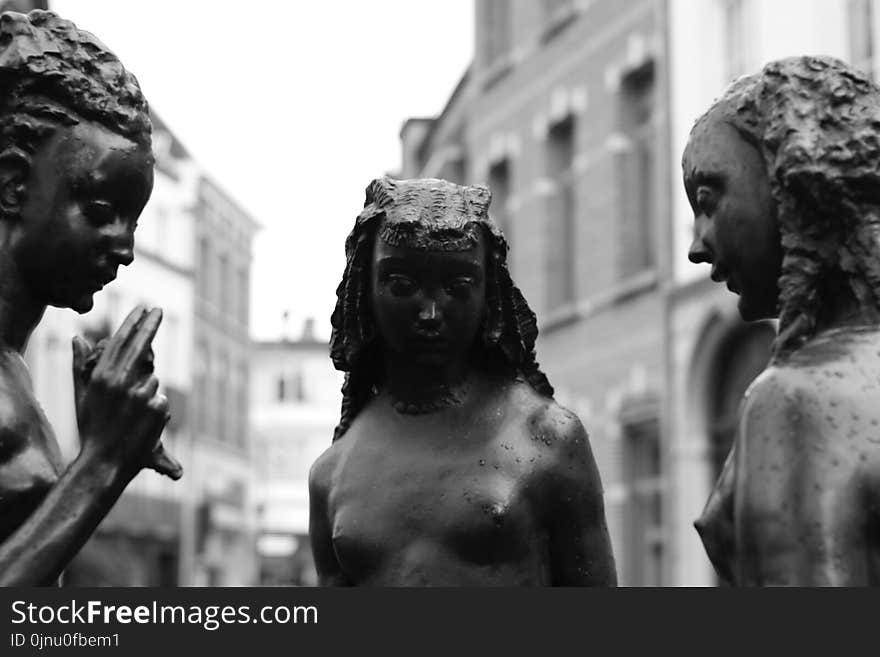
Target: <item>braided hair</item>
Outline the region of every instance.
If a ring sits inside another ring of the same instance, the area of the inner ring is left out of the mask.
[[[480,336],[491,369],[524,379],[538,394],[551,398],[554,390],[536,362],[535,344],[538,333],[536,317],[520,291],[512,282],[507,264],[507,243],[497,225],[488,215],[491,193],[485,186],[461,186],[438,179],[397,180],[385,177],[371,182],[367,188],[365,205],[346,241],[346,265],[342,280],[337,289],[337,302],[331,318],[332,328],[330,355],[335,367],[345,373],[340,421],[334,432],[334,441],[343,436],[357,415],[373,396],[382,377],[381,344],[373,323],[369,305],[371,257],[377,236],[392,242],[417,243],[422,235],[421,246],[454,250],[464,247],[476,232],[481,230],[487,246],[486,285],[486,312]]]
[[[778,215],[783,257],[779,286],[779,332],[773,347],[775,359],[790,353],[815,335],[820,314],[841,288],[850,290],[862,313],[876,318],[880,309],[880,118],[880,88],[869,77],[834,58],[805,56],[770,62],[760,73],[736,80],[696,123],[695,127],[716,112],[762,153]]]

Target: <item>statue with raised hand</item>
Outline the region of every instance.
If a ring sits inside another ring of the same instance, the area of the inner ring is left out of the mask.
[[[743,319],[779,318],[779,328],[770,364],[747,390],[732,452],[696,527],[720,576],[739,585],[880,585],[880,353],[880,88],[868,77],[837,60],[821,57],[799,57],[769,63],[760,73],[737,80],[694,126],[683,157],[684,184],[696,218],[690,260],[712,264],[712,278],[739,295],[739,309]]]
[[[162,448],[159,439],[168,418],[167,400],[157,392],[159,382],[152,374],[150,345],[161,321],[161,310],[137,307],[105,345],[95,351],[80,337],[73,340],[76,408],[81,447],[78,456],[65,468],[54,434],[34,395],[23,355],[31,333],[48,305],[86,312],[93,307],[93,295],[116,277],[117,268],[132,263],[135,226],[153,188],[151,126],[146,102],[135,79],[99,40],[50,12],[36,11],[26,15],[10,12],[0,16],[0,584],[24,586],[53,584],[133,478],[145,466],[177,479],[182,469]]]
[[[398,181],[383,177],[369,184],[364,208],[346,242],[347,263],[332,320],[331,356],[336,367],[346,372],[341,417],[331,447],[314,463],[310,475],[310,535],[320,582],[325,585],[422,586],[463,586],[612,585],[617,584],[600,480],[586,431],[577,417],[554,402],[552,388],[535,360],[536,318],[510,276],[506,263],[507,243],[489,214],[490,192],[484,186],[461,186],[435,179]]]

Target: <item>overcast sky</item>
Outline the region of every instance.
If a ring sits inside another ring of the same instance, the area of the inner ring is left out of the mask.
[[[223,0],[50,0],[51,9],[97,35],[138,78],[148,100],[208,173],[265,227],[255,242],[252,282],[252,331],[257,338],[279,337],[283,310],[290,310],[292,331],[297,332],[304,317],[316,316],[320,333],[328,335],[335,288],[342,273],[344,239],[363,203],[364,188],[373,178],[400,167],[398,131],[405,118],[438,114],[473,54],[473,0],[370,0],[234,2]]]

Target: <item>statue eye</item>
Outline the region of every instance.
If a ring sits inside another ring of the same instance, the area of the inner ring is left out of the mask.
[[[698,214],[709,216],[713,213],[717,205],[718,199],[717,191],[705,185],[701,185],[696,191],[695,198],[695,209]]]
[[[410,277],[400,274],[390,274],[386,279],[388,287],[391,293],[396,296],[408,296],[414,293],[417,288],[416,282]]]
[[[448,283],[446,287],[446,290],[449,295],[461,299],[465,299],[469,297],[472,291],[474,284],[473,280],[469,278],[457,278]]]
[[[116,213],[112,204],[106,201],[100,200],[91,200],[86,203],[83,209],[83,213],[91,223],[98,226],[102,226],[111,223],[115,220]]]

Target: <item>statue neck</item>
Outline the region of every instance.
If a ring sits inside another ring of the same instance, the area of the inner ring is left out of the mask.
[[[844,284],[835,287],[835,293],[826,295],[827,300],[817,318],[816,325],[816,333],[845,326],[871,324],[880,322],[880,314],[873,310],[864,308],[858,301],[848,285]]]
[[[0,249],[0,349],[10,349],[23,354],[33,331],[45,312],[46,304],[39,302],[25,284],[13,259],[8,253]]]
[[[385,388],[391,399],[392,404],[397,411],[408,414],[422,414],[437,411],[460,404],[467,398],[473,366],[467,358],[440,365],[425,365],[401,356],[386,354],[384,359],[385,371]]]

